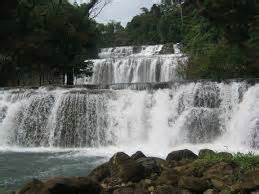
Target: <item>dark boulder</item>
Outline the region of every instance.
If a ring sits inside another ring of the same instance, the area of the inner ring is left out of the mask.
[[[166,159],[168,161],[174,161],[189,160],[194,160],[198,158],[198,156],[191,151],[186,149],[184,150],[174,151],[169,154],[168,155]]]
[[[103,180],[111,175],[110,171],[110,167],[108,162],[106,163],[105,163],[99,166],[92,171],[89,175],[89,177],[95,181],[99,182],[103,181]]]
[[[231,153],[225,152],[221,152],[217,153],[218,156],[224,158],[225,159],[229,159],[233,158],[233,155]]]
[[[198,158],[203,158],[207,156],[216,155],[216,154],[213,150],[207,149],[202,149],[201,151],[200,149],[198,156],[200,157]]]
[[[146,156],[140,151],[138,151],[132,155],[131,158],[135,160],[137,160],[141,158],[145,158]]]
[[[70,194],[98,194],[101,192],[101,188],[99,184],[92,180],[88,178],[84,177],[74,177],[70,178],[58,177],[56,178],[50,179],[45,182],[42,182],[38,180],[33,180],[32,182],[28,183],[19,191],[18,190],[18,194]]]
[[[254,191],[258,189],[259,189],[259,169],[254,169],[256,170],[250,170],[243,174],[240,178],[239,182],[231,186],[231,190],[237,193],[239,192],[246,191]]]
[[[51,193],[47,191],[45,187],[44,183],[36,179],[34,179],[30,182],[29,182],[22,187],[17,193],[20,194],[49,194]]]
[[[191,192],[187,190],[185,190],[178,188],[168,185],[162,185],[157,187],[156,186],[155,192],[154,190],[153,194],[191,194]]]
[[[157,185],[168,185],[177,186],[178,184],[179,179],[179,175],[177,171],[175,169],[169,168],[164,170],[163,170],[159,177],[158,178],[155,182]]]
[[[137,182],[143,178],[145,174],[145,169],[142,165],[138,163],[127,155],[127,154],[121,152],[114,155],[109,162],[110,166],[111,177],[118,182],[129,182],[129,181],[133,182]]]
[[[114,191],[113,194],[134,194],[134,188],[128,187],[124,187],[126,188],[120,188]]]
[[[195,177],[187,176],[189,177],[185,176],[184,176],[182,177],[181,177],[178,184],[180,188],[182,188],[197,192],[203,192],[207,190],[210,186],[207,180],[205,179]]]
[[[149,176],[154,173],[155,173],[159,174],[161,171],[159,164],[158,164],[156,159],[154,158],[148,157],[146,158],[141,158],[137,160],[136,161],[136,162],[144,167],[145,171],[145,177]]]

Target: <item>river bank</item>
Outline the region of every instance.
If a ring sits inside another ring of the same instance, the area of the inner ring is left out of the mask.
[[[88,176],[76,177],[59,177],[51,178],[45,181],[36,180],[32,180],[16,191],[17,194],[85,194],[172,194],[176,193],[181,194],[197,194],[202,193],[206,194],[229,193],[259,193],[259,157],[252,154],[243,154],[239,153],[234,155],[226,152],[215,152],[211,150],[205,149],[200,151],[198,155],[189,150],[181,150],[172,152],[164,159],[153,157],[147,157],[140,151],[130,156],[122,152],[117,153],[107,162],[94,169]],[[15,192],[9,192],[7,194],[15,194]]]

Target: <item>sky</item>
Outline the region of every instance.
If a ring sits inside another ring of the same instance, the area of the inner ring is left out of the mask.
[[[145,7],[150,8],[153,4],[158,3],[161,1],[159,0],[112,0],[112,3],[107,6],[96,19],[98,22],[102,23],[106,23],[112,20],[116,21],[121,22],[123,26],[126,26],[127,22],[129,22],[133,17],[141,12],[140,8]],[[83,0],[78,0],[79,2]]]

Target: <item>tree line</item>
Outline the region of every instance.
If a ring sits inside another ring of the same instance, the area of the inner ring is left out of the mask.
[[[20,80],[25,79],[31,79],[35,74],[41,79],[51,74],[55,77],[66,74],[68,84],[73,84],[73,74],[79,73],[84,65],[84,62],[87,58],[96,56],[98,51],[97,44],[99,36],[95,21],[89,17],[90,11],[99,0],[93,0],[86,4],[79,5],[75,3],[71,4],[65,0],[2,0],[0,8],[0,40],[1,44],[0,49],[0,85],[5,86],[11,81],[11,85],[19,85]]]
[[[254,0],[184,0],[163,0],[159,5],[155,4],[150,9],[142,8],[140,14],[136,16],[124,27],[119,22],[111,22],[107,24],[98,24],[90,15],[93,11],[97,12],[95,6],[106,0],[92,0],[85,4],[70,3],[66,0],[2,0],[0,10],[0,86],[21,85],[21,80],[39,78],[38,86],[46,80],[53,85],[52,79],[61,76],[63,80],[67,74],[67,83],[72,85],[74,76],[78,74],[91,75],[91,64],[84,63],[85,59],[97,57],[98,49],[102,47],[109,47],[131,45],[140,45],[174,43],[181,43],[183,51],[189,56],[189,64],[179,67],[179,72],[188,79],[221,79],[241,77],[259,77],[259,61],[258,57],[259,49],[259,20],[258,15],[259,3]],[[47,76],[51,74],[52,78]]]
[[[106,47],[121,45],[161,44],[170,43],[181,43],[183,51],[189,56],[189,62],[186,66],[182,66],[179,70],[187,79],[221,79],[243,77],[241,78],[252,77],[259,77],[259,69],[258,56],[259,52],[258,17],[258,3],[254,0],[192,0],[179,1],[173,0],[162,0],[161,4],[155,5],[150,9],[142,8],[142,13],[136,16],[129,22],[125,28],[118,23],[112,22],[106,25],[101,25],[98,27],[102,33],[102,45]]]

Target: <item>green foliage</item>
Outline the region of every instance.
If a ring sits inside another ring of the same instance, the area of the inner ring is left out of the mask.
[[[259,167],[259,156],[258,156],[253,153],[250,152],[246,154],[242,153],[237,153],[232,156],[230,155],[232,154],[222,153],[215,153],[213,154],[209,153],[200,158],[199,163],[205,164],[207,163],[214,164],[219,162],[223,162],[234,163],[238,165],[241,171],[251,170],[256,168]]]
[[[185,52],[189,55],[189,63],[184,70],[185,76],[190,79],[215,79],[217,80],[229,78],[246,77],[259,77],[259,67],[254,65],[255,59],[255,48],[248,42],[254,32],[252,28],[249,27],[253,25],[255,13],[254,5],[255,5],[253,0],[234,1],[213,0],[207,0],[202,2],[185,5],[184,10],[194,10],[185,16],[184,29],[184,35],[183,43],[185,48]],[[257,38],[253,38],[252,42]]]
[[[99,43],[101,47],[110,47],[127,45],[129,41],[128,36],[123,26],[118,22],[113,21],[109,23],[105,25],[106,24],[98,24],[98,26],[97,27],[100,34],[100,43]]]
[[[251,153],[246,154],[240,153],[235,154],[233,157],[233,162],[234,162],[240,166],[242,170],[245,170],[254,169],[259,166],[259,156],[257,156],[254,154],[250,152]]]
[[[0,53],[7,53],[13,56],[14,67],[11,72],[14,72],[15,76],[20,77],[16,74],[28,75],[34,72],[40,72],[57,71],[61,73],[76,72],[79,71],[75,69],[80,67],[84,60],[90,57],[95,57],[97,54],[97,45],[99,34],[95,22],[88,17],[87,4],[80,5],[72,5],[66,0],[20,0],[13,9],[12,13],[15,13],[9,19],[8,23],[14,23],[16,27],[14,31],[10,34],[6,34],[7,40],[4,45],[0,48]],[[3,21],[0,17],[0,22],[4,22]]]

